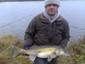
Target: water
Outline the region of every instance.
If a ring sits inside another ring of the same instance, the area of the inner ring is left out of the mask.
[[[34,1],[30,2],[32,1],[27,2],[25,1],[23,2],[4,2],[0,3],[0,33],[3,34],[1,33],[6,34],[12,34],[17,36],[23,39],[25,31],[29,23],[34,16],[44,11],[44,2],[42,1],[32,2]],[[84,13],[85,9],[85,1],[61,1],[61,5],[59,9],[61,15],[65,18],[66,18],[70,26],[71,41],[72,40],[73,40],[77,39],[85,34],[85,11]]]

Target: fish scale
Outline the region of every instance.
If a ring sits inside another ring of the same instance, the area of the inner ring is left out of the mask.
[[[61,48],[56,46],[40,46],[31,48],[27,50],[19,48],[15,46],[12,47],[13,51],[14,57],[16,57],[21,54],[21,55],[26,54],[28,56],[29,54],[29,58],[32,60],[33,58],[33,62],[34,61],[36,57],[43,58],[47,58],[48,61],[50,61],[57,56],[62,56],[60,55],[64,56],[68,56],[70,55]],[[32,58],[31,59],[31,57],[32,57]]]

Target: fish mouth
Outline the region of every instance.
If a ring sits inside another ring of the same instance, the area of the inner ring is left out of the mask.
[[[60,51],[56,51],[56,56],[70,56],[69,52],[62,50],[58,50]]]

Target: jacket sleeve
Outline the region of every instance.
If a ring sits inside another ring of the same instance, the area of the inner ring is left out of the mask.
[[[67,21],[65,20],[63,21],[65,21],[64,25],[64,29],[62,38],[63,38],[60,44],[61,47],[64,48],[65,48],[68,42],[70,37],[69,26]]]
[[[26,46],[26,45],[30,47],[30,45],[31,47],[33,43],[33,39],[36,32],[36,23],[35,25],[36,21],[35,23],[36,19],[37,18],[33,18],[33,19],[28,26],[25,32],[24,40],[25,42],[24,41],[24,46]]]

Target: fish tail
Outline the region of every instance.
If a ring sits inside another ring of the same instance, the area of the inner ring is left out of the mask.
[[[16,46],[12,46],[13,57],[16,57],[20,54],[18,49],[20,49]]]

